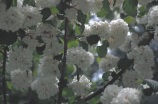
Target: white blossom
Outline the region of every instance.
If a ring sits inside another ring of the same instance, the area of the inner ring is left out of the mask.
[[[109,34],[110,30],[109,32],[110,29],[109,24],[107,21],[102,21],[96,22],[98,21],[93,21],[90,25],[91,29],[91,33],[94,34],[95,34],[101,37],[102,38],[108,39],[110,36],[110,32]]]
[[[113,98],[111,103],[109,104],[140,104],[140,100],[141,100],[143,94],[142,93],[142,92],[136,89],[130,88],[123,88],[118,94],[116,97],[117,98]]]
[[[26,6],[23,7],[22,10],[21,10],[25,17],[24,21],[23,28],[27,28],[26,29],[29,27],[38,25],[37,24],[37,23],[42,21],[42,17],[43,17],[40,13],[40,12],[38,8],[26,5]]]
[[[58,84],[57,83],[59,82],[57,78],[52,76],[53,77],[48,77],[40,78],[34,81],[31,85],[32,90],[35,90],[38,95],[38,98],[44,100],[44,99],[48,99],[52,96],[53,96],[58,93],[59,89],[58,88]]]
[[[21,46],[17,47],[19,46],[15,46],[9,53],[8,56],[10,57],[8,58],[9,62],[7,65],[7,71],[9,72],[16,69],[26,70],[32,66],[32,58],[33,60],[32,50],[31,52],[28,48],[24,48]]]
[[[108,39],[109,43],[109,47],[111,48],[115,48],[122,45],[125,40],[125,38],[129,30],[128,24],[121,19],[119,19],[111,21],[110,26],[110,36],[112,36]]]
[[[10,7],[7,11],[1,12],[3,13],[2,18],[0,15],[0,20],[1,18],[0,22],[1,22],[0,28],[3,30],[15,32],[16,31],[20,29],[18,28],[22,28],[23,20],[24,20],[24,16],[18,8],[14,7]]]
[[[73,65],[71,64],[77,65],[80,69],[81,67],[81,71],[82,70],[88,67],[93,63],[94,59],[93,57],[95,57],[93,55],[88,52],[87,52],[83,49],[80,47],[75,47],[77,48],[72,48],[68,49],[67,56],[67,61],[68,65]]]
[[[52,55],[51,57],[49,56],[45,56],[44,58],[40,59],[39,69],[38,70],[38,74],[44,76],[59,76],[60,74],[60,72],[58,66],[59,62],[57,60],[53,59]]]
[[[130,51],[130,46],[131,40],[130,36],[127,35],[125,38],[125,40],[123,44],[119,47],[121,51],[122,50],[123,52],[127,52]]]
[[[66,9],[65,12],[66,15],[65,16],[70,20],[76,20],[77,18],[77,10],[73,8],[69,8],[71,9]]]
[[[103,0],[90,0],[91,2],[91,8],[90,8],[92,13],[95,13],[100,12],[102,7],[103,7],[103,2],[102,4]]]
[[[55,5],[59,4],[60,0],[35,0],[37,6],[43,8],[44,8],[52,6],[57,6]]]
[[[59,55],[59,53],[63,51],[63,45],[60,43],[56,41],[49,43],[47,43],[44,51],[43,50],[44,55],[49,56],[54,56]]]
[[[76,75],[73,80],[70,84],[69,87],[71,87],[75,93],[76,95],[81,96],[85,96],[85,95],[88,90],[88,88],[89,90],[92,84],[88,78],[84,75],[80,76],[79,81],[78,82],[77,77]]]
[[[138,0],[138,3],[141,5],[145,5],[145,6],[149,3],[153,1],[154,0]]]
[[[115,7],[119,7],[123,4],[124,0],[116,0],[114,8]],[[112,9],[113,8],[114,0],[108,0],[110,3],[110,8]]]
[[[144,16],[140,18],[138,16],[136,19],[137,23],[140,24],[147,24],[148,22],[148,15],[144,15]]]
[[[13,86],[16,90],[20,90],[23,91],[27,89],[27,88],[31,86],[31,83],[33,79],[32,74],[32,72],[28,70],[24,70],[16,69],[18,70],[11,71],[11,81],[13,85]]]
[[[107,54],[106,57],[101,60],[99,64],[99,69],[100,67],[103,71],[107,71],[113,68],[117,68],[117,63],[119,60],[119,58],[111,54]]]
[[[34,30],[28,30],[26,31],[26,35],[22,40],[23,42],[28,45],[27,49],[28,48],[32,50],[35,50],[36,47],[39,43],[37,39],[36,31]]]
[[[85,14],[90,12],[91,4],[91,0],[78,0],[77,3],[78,5],[80,10],[84,13],[85,13]]]
[[[36,29],[37,35],[42,37],[42,40],[46,43],[54,42],[57,38],[56,39],[56,35],[59,33],[57,33],[57,29],[49,24],[41,24],[43,23],[39,24],[38,25]]]
[[[140,77],[140,75],[135,71],[126,71],[124,75],[123,73],[122,83],[123,81],[124,86],[128,87],[137,88],[140,83],[137,82]]]
[[[129,59],[134,59],[134,65],[135,63],[134,68],[134,69],[138,71],[139,72],[143,72],[147,70],[150,70],[153,65],[154,67],[154,55],[152,49],[148,46],[147,45],[145,46],[136,47],[131,51],[133,52],[128,53],[127,56]]]
[[[121,87],[119,87],[116,85],[108,85],[105,89],[102,96],[100,98],[100,102],[101,100],[102,104],[110,104],[110,103],[114,97],[118,96],[117,95],[121,90],[122,89],[123,89],[122,85]]]
[[[158,18],[157,20],[158,16],[158,6],[153,6],[153,7],[149,9],[148,16],[148,24],[150,25],[154,24],[158,24]]]

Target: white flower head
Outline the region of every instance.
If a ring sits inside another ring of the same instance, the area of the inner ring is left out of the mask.
[[[100,99],[102,103],[103,104],[110,104],[110,103],[115,96],[116,98],[117,94],[123,89],[122,85],[121,87],[119,87],[116,85],[108,85],[105,89],[102,96],[101,95]]]
[[[73,80],[70,84],[69,87],[71,87],[75,93],[76,95],[83,96],[85,95],[88,89],[90,89],[90,88],[92,84],[88,78],[86,76],[82,75],[82,77],[81,75],[79,81],[77,80],[77,76],[75,76]]]
[[[58,79],[56,77],[50,76],[52,77],[48,76],[50,77],[46,77],[35,80],[31,85],[32,90],[35,90],[38,95],[38,98],[43,100],[44,99],[48,99],[52,96],[53,96],[58,93],[59,89],[58,90],[58,86],[57,82],[58,84]]]
[[[117,68],[117,63],[119,60],[119,58],[111,54],[107,54],[106,57],[101,60],[99,64],[99,69],[100,67],[103,71],[107,71],[113,68]]]
[[[18,70],[11,71],[11,81],[13,85],[13,87],[17,90],[21,90],[21,91],[25,90],[32,85],[31,84],[31,83],[33,79],[32,74],[33,73],[29,70],[24,70],[16,69]]]
[[[118,94],[115,98],[113,98],[111,103],[109,104],[140,104],[140,100],[141,100],[143,94],[142,93],[142,92],[136,89],[130,88],[123,88]]]
[[[65,16],[70,20],[76,20],[77,18],[77,10],[73,8],[69,8],[71,9],[66,9],[65,12],[66,15]]]

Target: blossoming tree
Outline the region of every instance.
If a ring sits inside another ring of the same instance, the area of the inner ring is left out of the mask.
[[[158,4],[157,0],[0,0],[0,63],[1,61],[0,68],[1,85],[0,98],[1,96],[0,104],[71,104],[157,104],[158,80],[158,26]],[[103,72],[102,80],[93,83],[87,73],[91,73],[94,63],[97,67],[96,71],[100,68]],[[12,100],[17,92],[19,90],[25,94],[27,98],[21,98],[22,103]],[[97,15],[102,20],[89,22],[91,15]],[[38,97],[38,100],[34,101],[35,97]],[[124,56],[119,56],[120,52]],[[111,49],[111,53],[107,51]]]

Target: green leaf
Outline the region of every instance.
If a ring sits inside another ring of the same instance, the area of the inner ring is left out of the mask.
[[[58,9],[60,14],[65,14],[65,10],[68,8],[66,1],[62,2],[64,1],[60,0],[62,1],[58,4],[57,4],[56,8]]]
[[[79,41],[80,46],[82,46],[82,48],[86,50],[87,52],[88,50],[88,44],[87,43],[83,41]]]
[[[97,49],[96,49],[99,57],[102,58],[106,56],[107,52],[107,48],[109,45],[109,44],[107,40],[105,40],[104,42],[103,40],[103,45],[101,46],[97,46]]]
[[[72,88],[64,88],[62,92],[62,96],[67,98],[68,97],[72,97],[74,94]]]
[[[18,32],[20,38],[23,39],[26,35],[25,31],[23,29],[19,29]]]
[[[68,42],[68,48],[77,47],[79,43],[79,40],[71,39],[69,39]]]
[[[102,7],[100,12],[97,12],[97,16],[99,17],[103,17],[108,14],[108,11],[103,8]]]
[[[9,9],[12,5],[13,0],[6,0],[6,9]]]
[[[0,44],[3,44],[10,45],[16,42],[17,40],[17,36],[16,32],[9,32],[11,31],[7,32],[2,30],[0,30]]]
[[[153,92],[154,91],[150,88],[146,88],[148,89],[143,89],[143,91],[144,95],[149,96],[151,96]]]
[[[91,36],[87,37],[87,40],[90,45],[97,44],[100,39],[101,38],[97,35],[89,35]]]
[[[8,81],[6,81],[7,86],[11,91],[12,87],[12,83]]]
[[[149,85],[152,89],[154,92],[158,92],[158,82],[150,79],[144,79],[146,80],[142,80]]]
[[[0,53],[0,63],[3,59],[3,55],[4,54]]]
[[[12,2],[12,6],[15,7],[17,6],[17,0],[13,0]]]
[[[55,6],[51,6],[50,9],[52,14],[56,14],[60,12],[59,11]]]
[[[45,8],[41,10],[41,14],[43,15],[42,21],[45,21],[49,16],[50,18],[51,12],[50,8]]]
[[[45,44],[41,47],[36,47],[36,50],[39,55],[43,54],[43,52],[46,46],[46,44]]]
[[[125,0],[123,4],[123,10],[129,15],[135,17],[137,14],[137,10],[138,0]]]
[[[65,71],[66,75],[71,75],[74,71],[74,66],[72,65],[70,66],[66,65],[66,73]]]
[[[26,6],[27,4],[31,6],[35,7],[35,1],[33,0],[24,0],[23,2],[23,6]]]
[[[63,53],[55,56],[54,55],[54,59],[58,60],[59,61],[63,60],[62,59]]]
[[[55,27],[56,27],[57,23],[56,19],[50,19],[52,20],[48,20],[44,21],[44,23],[49,24]]]
[[[111,72],[105,72],[102,77],[103,80],[106,81],[107,81],[109,76],[110,76]]]
[[[141,104],[157,104],[158,100],[158,95],[156,93],[155,95],[149,96],[144,96],[141,101]]]
[[[129,24],[132,23],[133,19],[134,18],[130,16],[126,16],[128,17],[124,18],[124,21]]]
[[[109,1],[107,0],[103,0],[103,7],[105,11],[109,11],[110,9],[109,5],[110,5]]]

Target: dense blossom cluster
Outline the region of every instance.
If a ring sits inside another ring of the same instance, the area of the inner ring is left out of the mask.
[[[92,53],[86,51],[80,47],[75,47],[77,48],[70,48],[67,53],[67,64],[72,65],[72,64],[76,65],[80,68],[82,69],[80,70],[83,70],[92,64],[94,60],[94,57]]]
[[[141,47],[136,47],[132,50],[133,51],[127,54],[127,55],[129,59],[134,59],[134,66],[133,68],[140,73],[141,73],[143,78],[150,78],[148,79],[152,78],[151,67],[154,66],[154,56],[153,52],[149,46],[139,46]],[[145,73],[149,73],[147,75],[147,77]]]
[[[23,91],[27,89],[29,87],[30,87],[31,84],[33,79],[32,75],[32,71],[27,70],[23,70],[21,71],[20,69],[16,69],[18,70],[11,71],[11,78],[12,80],[11,81],[13,85],[13,86],[16,90],[20,90]]]
[[[41,99],[45,99],[50,98],[50,97],[55,95],[59,91],[57,83],[58,83],[58,79],[56,77],[50,76],[52,77],[48,76],[50,77],[46,77],[35,80],[31,85],[32,90],[35,90],[37,93],[39,98]]]
[[[88,88],[89,90],[92,84],[88,78],[84,75],[80,76],[79,81],[78,82],[77,77],[76,75],[73,80],[70,84],[69,87],[71,87],[75,93],[76,95],[81,96],[85,96],[85,95],[88,90]]]
[[[72,47],[68,49],[64,49],[63,47],[65,43],[62,39],[62,34],[67,32],[60,30],[60,26],[54,26],[48,21],[48,17],[45,21],[41,12],[43,8],[47,8],[58,6],[56,9],[60,8],[61,0],[35,0],[35,7],[28,5],[23,5],[23,0],[17,0],[17,7],[12,7],[12,6],[8,9],[6,9],[6,4],[0,0],[0,13],[4,15],[0,15],[0,29],[7,32],[17,32],[18,38],[15,47],[14,44],[9,46],[8,58],[7,62],[6,69],[11,75],[11,81],[15,89],[23,91],[24,90],[31,86],[31,89],[35,91],[38,95],[39,99],[48,99],[52,96],[56,95],[59,91],[60,86],[59,79],[58,79],[61,75],[59,68],[60,63],[62,63],[63,56],[62,56],[60,61],[54,58],[58,55],[66,54],[66,65],[73,65],[78,67],[83,71],[93,64],[95,58],[93,54],[83,49],[79,43],[77,47]],[[57,18],[61,16],[68,18],[69,25],[74,24],[73,30],[75,28],[81,29],[80,24],[85,26],[82,34],[83,38],[78,39],[87,43],[88,43],[87,38],[93,35],[98,35],[101,42],[107,40],[109,44],[109,48],[112,49],[118,48],[122,51],[127,53],[128,59],[134,60],[134,63],[132,71],[126,71],[119,80],[121,80],[124,87],[132,87],[128,88],[119,87],[116,85],[108,85],[105,89],[102,96],[100,97],[100,101],[104,104],[140,104],[140,101],[143,95],[141,91],[134,89],[140,84],[138,81],[139,78],[144,79],[148,78],[150,80],[153,76],[152,68],[154,65],[154,54],[152,49],[148,46],[138,46],[141,41],[150,35],[146,32],[140,36],[134,32],[130,33],[129,27],[135,23],[142,24],[147,24],[148,26],[157,25],[158,23],[158,6],[154,6],[149,9],[149,12],[142,16],[138,16],[134,22],[129,25],[116,12],[114,13],[118,16],[115,20],[107,21],[109,20],[98,21],[94,21],[89,24],[84,24],[77,22],[79,13],[80,12],[84,13],[81,15],[94,14],[100,12],[102,9],[104,12],[103,4],[104,0],[70,0],[70,3],[66,2],[65,6],[68,5],[65,9],[63,14],[60,14],[61,10],[60,9],[58,14],[51,14],[50,19],[52,15],[52,17]],[[88,78],[84,75],[80,76],[77,74],[72,81],[72,82],[66,85],[67,86],[73,89],[74,93],[78,96],[85,97],[92,84]],[[103,72],[107,71],[112,72],[117,74],[116,68],[118,68],[118,61],[121,59],[109,53],[99,62],[99,67]],[[32,63],[34,58],[33,53],[38,51],[36,50],[42,47],[41,52],[42,59],[39,59],[37,74],[37,78],[33,81],[32,73],[33,73],[30,69],[34,67]],[[110,2],[110,6],[111,10],[121,7],[122,8],[124,0],[107,0]],[[145,6],[153,0],[138,0],[138,6]],[[156,26],[154,37],[154,39],[158,44],[158,27]],[[20,37],[19,29],[24,30],[23,32],[26,33],[24,37]],[[66,37],[65,40],[69,41],[70,37]],[[73,33],[71,34],[68,30],[68,35],[74,35]],[[74,31],[79,33],[82,31],[76,30]],[[109,80],[113,79],[110,75]],[[121,13],[125,11],[120,9]],[[76,28],[76,23],[79,23]],[[18,46],[20,41],[22,43]],[[114,1],[116,2],[113,7]],[[65,53],[63,54],[63,49]],[[22,44],[27,46],[20,45]]]
[[[101,60],[99,64],[99,68],[100,68],[104,71],[108,71],[113,68],[117,68],[117,63],[119,60],[119,58],[111,54],[107,54],[106,57]]]

